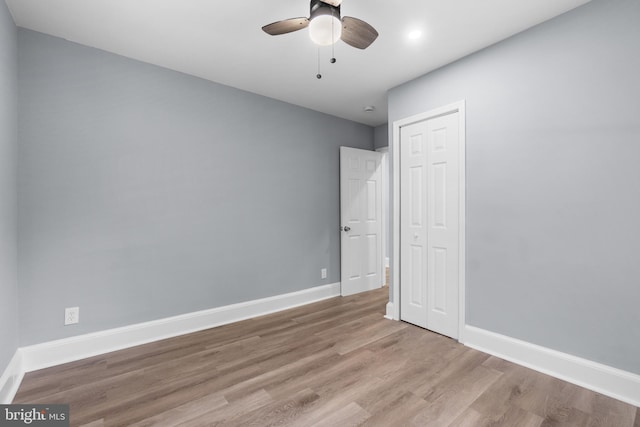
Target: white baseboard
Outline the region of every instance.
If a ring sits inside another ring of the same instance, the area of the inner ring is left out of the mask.
[[[523,341],[471,326],[465,325],[465,345],[478,350],[560,379],[600,393],[636,406],[640,406],[640,376],[629,372]]]
[[[340,283],[334,283],[291,293],[220,307],[118,328],[68,338],[20,348],[23,372],[28,372],[78,360],[130,347],[177,336],[276,312],[338,296],[341,290]]]
[[[0,404],[10,404],[13,400],[15,396],[24,375],[22,360],[21,350],[17,349],[15,353],[7,367],[0,377]]]
[[[391,320],[400,320],[398,319],[394,319],[393,315],[394,311],[393,303],[392,302],[388,302],[386,305],[386,313],[384,317]]]

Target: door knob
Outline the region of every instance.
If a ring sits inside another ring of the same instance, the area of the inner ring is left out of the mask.
[[[344,231],[347,232],[351,230],[352,229],[348,226],[346,226],[339,228],[342,230],[340,231]]]

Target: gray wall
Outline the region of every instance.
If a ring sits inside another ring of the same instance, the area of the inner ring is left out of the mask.
[[[640,374],[640,261],[640,165],[640,3],[636,0],[597,0],[442,69],[394,89],[389,94],[390,122],[465,98],[467,110],[467,318],[468,324]]]
[[[374,129],[365,126],[23,29],[19,30],[19,252],[21,345],[30,344],[339,282],[339,145],[372,149]],[[80,325],[62,327],[64,307],[80,306]],[[320,268],[328,267],[328,279],[320,280]]]
[[[374,128],[374,143],[375,149],[381,148],[389,146],[389,129],[388,124],[384,124],[378,126]]]
[[[4,1],[0,1],[0,376],[4,372],[18,345],[18,325],[17,252],[17,208],[16,185],[17,142],[17,29]]]

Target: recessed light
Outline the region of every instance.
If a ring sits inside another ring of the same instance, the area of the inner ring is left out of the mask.
[[[366,112],[371,112],[375,111],[376,107],[371,105],[369,106],[365,106],[363,110]]]
[[[418,29],[415,29],[407,33],[407,38],[410,40],[416,40],[422,37],[422,31]]]

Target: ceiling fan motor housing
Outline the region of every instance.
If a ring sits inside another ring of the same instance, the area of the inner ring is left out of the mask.
[[[340,20],[340,6],[335,7],[320,0],[311,0],[310,7],[310,21],[319,16],[326,15],[333,16]]]

